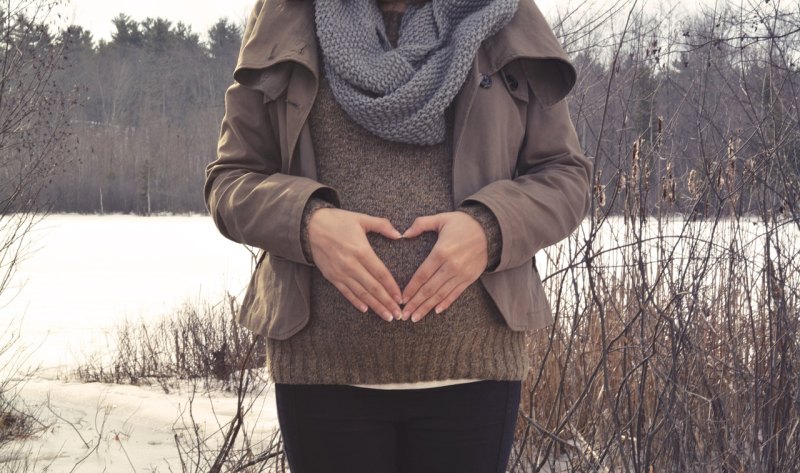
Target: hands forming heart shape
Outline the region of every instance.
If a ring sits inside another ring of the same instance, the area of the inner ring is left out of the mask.
[[[413,323],[422,320],[432,308],[437,314],[447,309],[471,283],[478,279],[488,264],[488,248],[486,236],[480,223],[467,213],[458,210],[419,217],[401,234],[388,219],[336,208],[320,208],[313,213],[308,225],[308,236],[314,263],[326,279],[332,283],[355,307],[365,313],[370,307],[386,321],[411,319]],[[438,231],[438,238],[431,251],[402,291],[389,271],[373,250],[366,236],[366,232],[377,232],[390,239],[413,238],[427,231]]]

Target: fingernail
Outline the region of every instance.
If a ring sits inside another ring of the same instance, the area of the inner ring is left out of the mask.
[[[394,318],[392,314],[389,312],[387,311],[383,313],[384,318],[391,322],[392,320],[393,322]]]
[[[360,309],[362,313],[363,312],[366,312],[368,308],[366,305],[362,305]]]
[[[394,313],[394,318],[399,320],[400,319],[402,315],[400,311],[399,310],[395,312]]]
[[[442,308],[440,307],[436,307],[435,312],[436,314],[440,314],[442,312]]]
[[[395,233],[398,238],[402,238],[403,236],[404,235],[397,230],[395,230]]]
[[[419,321],[419,316],[416,314],[414,314],[411,319],[413,323],[414,322],[415,323]]]
[[[402,314],[404,320],[408,320],[409,314],[409,312],[407,311],[403,311]]]

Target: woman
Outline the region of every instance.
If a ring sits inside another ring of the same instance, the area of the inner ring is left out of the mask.
[[[260,254],[238,316],[239,323],[266,337],[268,366],[275,388],[279,420],[292,472],[503,472],[508,462],[519,403],[521,381],[531,366],[525,350],[525,335],[554,321],[534,261],[535,252],[570,235],[588,211],[591,162],[582,152],[564,99],[575,83],[575,70],[533,0],[422,0],[411,4],[388,0],[259,0],[247,23],[232,86],[227,90],[217,158],[206,167],[205,200],[218,230],[230,240],[260,248]]]

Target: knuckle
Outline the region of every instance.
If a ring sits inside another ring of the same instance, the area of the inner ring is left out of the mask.
[[[350,256],[356,255],[359,250],[359,247],[351,244],[347,244],[342,247],[339,257],[345,263],[352,263]]]
[[[367,291],[368,290],[370,294],[377,294],[380,292],[381,286],[379,283],[373,281],[373,282],[369,283],[367,287]]]
[[[458,260],[448,260],[443,266],[443,268],[447,273],[449,275],[459,274],[463,273],[466,265],[464,261]]]
[[[455,247],[452,245],[441,245],[438,250],[437,256],[443,260],[450,260],[456,253]]]

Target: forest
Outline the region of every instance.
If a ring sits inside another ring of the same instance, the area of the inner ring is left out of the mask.
[[[61,146],[47,184],[37,194],[40,203],[58,212],[101,213],[115,212],[145,214],[156,212],[204,212],[202,196],[203,168],[214,156],[219,123],[224,111],[223,94],[231,79],[241,39],[242,27],[222,18],[208,30],[205,41],[183,24],[159,18],[136,21],[121,13],[113,21],[115,31],[110,41],[94,41],[90,32],[75,24],[56,32],[46,23],[36,23],[21,15],[2,24],[11,29],[0,33],[20,51],[20,70],[36,60],[53,65],[47,73],[31,71],[28,80],[31,95],[39,91],[40,102],[35,109],[47,108],[46,115],[28,124],[49,127],[52,133],[37,137],[17,138],[25,144],[18,151],[43,150],[55,141]],[[5,96],[24,95],[24,91],[9,85],[5,90]],[[3,161],[14,168],[14,158]],[[18,102],[24,108],[22,97]]]
[[[622,214],[626,205],[609,197],[616,190],[632,186],[645,196],[639,213],[646,214],[658,209],[704,218],[722,199],[703,183],[717,182],[736,187],[741,198],[735,203],[737,214],[747,214],[759,198],[746,187],[751,177],[768,167],[781,195],[797,195],[798,155],[797,99],[798,75],[798,15],[790,9],[766,2],[749,7],[725,6],[689,13],[642,13],[619,2],[603,8],[579,6],[550,21],[578,70],[578,84],[567,99],[586,154],[596,158],[596,197],[606,213]],[[215,158],[215,146],[224,109],[223,92],[231,83],[243,27],[223,17],[209,28],[203,39],[184,24],[157,17],[137,21],[121,13],[114,20],[111,40],[94,41],[90,32],[77,24],[60,29],[20,14],[2,21],[6,49],[13,46],[21,62],[33,64],[35,56],[55,64],[47,78],[29,81],[45,91],[47,115],[28,123],[58,131],[60,139],[48,133],[18,138],[22,145],[6,146],[0,169],[17,166],[26,161],[25,152],[15,160],[15,150],[61,146],[58,165],[37,197],[57,212],[147,214],[169,212],[205,212],[201,193],[204,166]],[[24,92],[5,82],[2,93],[6,101],[3,112]],[[620,171],[632,160],[639,160],[635,177]],[[4,113],[10,127],[13,113]]]

